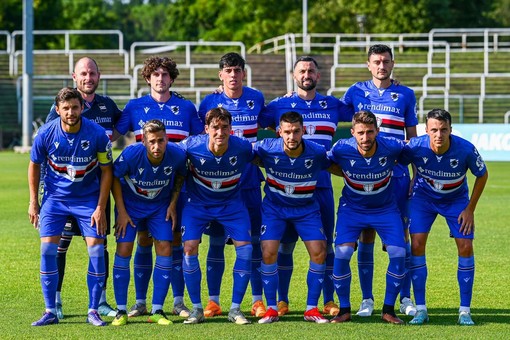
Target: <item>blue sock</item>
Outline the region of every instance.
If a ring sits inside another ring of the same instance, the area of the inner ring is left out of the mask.
[[[263,292],[261,276],[260,269],[262,258],[261,246],[260,243],[252,243],[253,251],[252,250],[251,271],[251,276],[250,280],[252,291],[252,296],[262,296]]]
[[[308,286],[307,305],[309,306],[317,306],[318,302],[323,286],[325,272],[326,268],[326,263],[319,264],[309,261],[309,268],[307,276],[307,288]]]
[[[113,281],[114,293],[117,305],[127,305],[127,300],[128,290],[130,279],[130,266],[131,256],[125,257],[115,254],[114,260],[113,271]]]
[[[264,294],[266,298],[267,306],[276,306],[277,304],[276,298],[277,288],[279,286],[279,282],[278,267],[277,263],[269,264],[265,264],[262,260],[261,265],[261,276],[263,284],[264,290]]]
[[[59,279],[58,275],[57,262],[56,258],[58,245],[54,243],[41,243],[40,248],[41,255],[40,266],[40,280],[42,288],[42,291],[45,302],[46,309],[55,309],[56,307],[55,301],[56,295],[56,291]]]
[[[374,263],[374,243],[364,243],[360,241],[358,244],[358,270],[361,290],[363,299],[373,299],[373,285]]]
[[[415,300],[416,305],[426,305],[426,301],[425,297],[426,289],[427,273],[426,256],[417,256],[411,255],[411,264],[410,273],[412,281],[413,288]]]
[[[458,266],[457,277],[459,285],[460,291],[460,307],[470,307],[472,296],[474,277],[475,267],[474,256],[466,257],[458,257]]]
[[[323,293],[323,298],[324,304],[334,300],[334,295],[335,289],[334,291],[333,272],[334,260],[335,258],[334,251],[331,245],[328,246],[326,261],[326,267],[324,276]]]
[[[87,248],[89,256],[89,264],[87,276],[87,282],[89,293],[89,309],[97,309],[99,305],[100,300],[104,285],[105,276],[104,245],[102,244],[96,244],[98,245],[88,246]]]
[[[225,268],[225,259],[224,255],[225,241],[225,236],[216,237],[218,236],[210,236],[210,244],[207,256],[207,273],[206,277],[208,288],[209,296],[220,296],[221,284],[223,275]]]
[[[410,242],[407,242],[406,244],[405,263],[405,267],[406,273],[402,281],[400,292],[400,300],[401,300],[406,297],[409,298],[411,297],[411,280],[410,269],[411,249]]]
[[[152,302],[153,306],[155,305],[159,305],[163,306],[171,282],[172,274],[172,256],[156,256],[156,260],[154,268],[153,277],[153,295]]]
[[[183,255],[183,246],[174,246],[172,252],[172,256],[173,260],[172,265],[171,278],[172,289],[174,298],[176,297],[180,297],[184,296],[184,290],[185,286],[183,273],[182,269]]]
[[[397,297],[400,291],[401,282],[405,275],[405,253],[406,251],[404,247],[390,246],[388,245],[386,248],[389,258],[389,262],[386,274],[386,286],[384,302],[385,305],[394,306]]]
[[[201,283],[202,277],[198,259],[198,255],[184,255],[183,266],[183,270],[184,278],[190,299],[193,304],[201,304]]]
[[[136,297],[137,300],[146,300],[148,288],[152,272],[153,261],[152,256],[152,246],[142,246],[138,244],[136,250],[134,258],[134,278]]]
[[[343,308],[351,308],[350,295],[352,276],[350,265],[350,260],[354,251],[354,248],[347,246],[335,246],[335,258],[333,272],[333,279],[337,295],[338,295],[340,307]]]
[[[289,302],[288,293],[293,270],[293,252],[296,243],[285,244],[281,243],[279,248],[277,261],[278,267],[279,284],[278,285],[278,300],[280,301]]]
[[[236,258],[233,269],[233,286],[232,303],[241,304],[249,282],[250,281],[251,271],[252,245],[250,244],[240,246],[236,247]]]

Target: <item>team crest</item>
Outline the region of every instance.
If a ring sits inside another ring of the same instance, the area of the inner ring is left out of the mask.
[[[391,92],[390,95],[392,100],[396,102],[398,100],[399,96],[399,94],[395,92]]]
[[[167,174],[167,176],[171,174],[173,170],[173,167],[169,166],[165,166],[167,167],[164,167],[163,171],[166,176]]]
[[[457,159],[450,159],[450,165],[452,168],[456,168],[459,164],[459,160]]]
[[[385,165],[386,167],[387,161],[387,157],[380,157],[379,160],[379,164],[384,167]]]
[[[264,235],[266,231],[267,227],[266,225],[261,225],[260,232],[261,235]]]
[[[90,141],[86,140],[82,140],[81,142],[81,146],[84,151],[88,150],[90,146]]]
[[[313,159],[306,159],[304,163],[305,166],[308,170],[313,164]]]
[[[180,111],[180,110],[179,106],[171,106],[170,108],[171,112],[175,115],[179,115]]]
[[[328,105],[327,106],[327,101],[323,100],[321,100],[320,99],[319,104],[322,109],[327,109]]]
[[[435,181],[434,184],[434,188],[437,190],[442,190],[443,188],[443,184],[441,182]]]
[[[211,184],[211,186],[213,190],[217,190],[221,188],[222,184],[222,182],[220,181],[212,181]]]
[[[105,103],[99,103],[98,105],[101,112],[107,112],[107,109],[105,105],[103,104]]]
[[[71,179],[72,180],[74,180],[76,176],[76,169],[74,167],[70,166],[68,166],[66,170],[68,175]]]
[[[315,125],[310,124],[305,127],[306,133],[309,135],[314,135],[316,131],[316,129]]]
[[[229,161],[231,166],[235,166],[237,163],[237,156],[233,156],[229,158]]]
[[[236,129],[233,131],[233,135],[237,136],[238,137],[243,137],[244,134],[242,129]]]
[[[181,228],[181,233],[183,237],[185,235],[185,231],[186,229],[185,225],[182,225]]]
[[[295,187],[291,185],[286,185],[284,188],[286,195],[292,195],[294,192]]]
[[[476,161],[476,165],[480,171],[481,170],[485,167],[485,164],[481,156],[479,154]]]
[[[364,191],[367,192],[372,192],[374,188],[374,184],[364,184],[363,187]]]
[[[252,110],[254,109],[254,101],[252,100],[247,100],[246,103],[249,109]]]

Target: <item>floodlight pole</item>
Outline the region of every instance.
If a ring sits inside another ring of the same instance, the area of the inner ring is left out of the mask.
[[[33,0],[23,0],[23,32],[24,30],[23,39],[23,92],[22,96],[23,100],[22,121],[22,144],[23,148],[27,148],[31,146],[32,138],[33,105],[32,90],[33,68]]]
[[[307,0],[303,0],[302,3],[302,18],[303,38],[303,52],[306,54],[310,53],[310,47],[308,33],[308,21],[307,19],[308,15],[308,11]]]

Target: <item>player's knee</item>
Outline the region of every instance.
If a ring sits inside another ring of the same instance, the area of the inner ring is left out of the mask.
[[[350,260],[354,252],[354,248],[350,246],[346,246],[338,245],[335,248],[335,258],[343,260]]]
[[[251,261],[252,255],[252,250],[253,248],[251,244],[247,244],[240,246],[236,247],[236,252],[237,258],[244,260]]]
[[[43,242],[42,244],[41,242],[40,248],[41,256],[56,256],[57,254],[58,245],[54,243],[48,242]]]
[[[91,245],[87,247],[89,257],[103,257],[104,255],[104,248],[103,244],[98,244],[94,245]]]
[[[137,243],[142,246],[148,247],[152,246],[153,242],[152,238],[150,237],[149,237],[148,233],[144,232],[138,234],[138,238]]]
[[[473,247],[472,240],[470,239],[457,239],[458,256],[464,257],[468,257],[473,256],[474,250],[473,252]]]
[[[292,254],[295,248],[296,244],[297,243],[293,242],[291,243],[281,243],[279,246],[278,252],[284,254]]]
[[[389,258],[395,258],[400,257],[405,258],[406,253],[406,249],[404,247],[392,246],[389,245],[386,247]]]

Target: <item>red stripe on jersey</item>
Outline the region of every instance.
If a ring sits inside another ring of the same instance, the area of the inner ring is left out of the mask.
[[[294,193],[303,194],[313,193],[316,187],[317,186],[294,186]],[[267,184],[277,189],[278,190],[285,192],[285,185],[279,183],[275,180],[270,178],[267,178]]]

